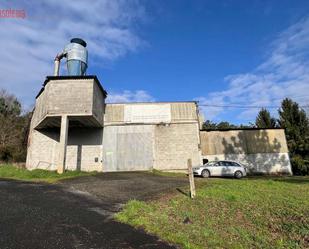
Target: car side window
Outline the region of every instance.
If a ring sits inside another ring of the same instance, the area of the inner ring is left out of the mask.
[[[232,162],[232,165],[236,167],[239,167],[240,165],[238,163],[234,162]]]
[[[220,162],[216,162],[215,164],[214,162],[214,166],[220,166]]]
[[[228,161],[224,161],[223,164],[225,166],[232,166],[231,162]]]

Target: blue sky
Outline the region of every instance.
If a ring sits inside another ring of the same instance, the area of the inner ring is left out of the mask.
[[[53,72],[53,58],[73,36],[83,37],[89,44],[89,67],[88,74],[96,74],[108,92],[110,102],[137,101],[167,101],[198,100],[201,105],[201,110],[207,119],[237,123],[247,123],[254,120],[258,109],[252,108],[228,108],[224,106],[279,106],[283,97],[292,97],[304,106],[309,104],[309,59],[308,55],[309,41],[309,1],[303,1],[172,1],[136,1],[90,1],[66,1],[68,2],[46,0],[40,2],[32,0],[25,3],[14,1],[3,1],[0,5],[1,9],[24,9],[27,17],[19,20],[1,19],[0,31],[3,35],[0,42],[0,50],[2,57],[0,64],[0,86],[17,95],[26,106],[33,106],[34,98],[46,76]],[[275,114],[277,109],[272,107],[271,111]]]

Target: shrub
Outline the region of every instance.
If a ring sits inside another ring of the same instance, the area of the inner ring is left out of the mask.
[[[309,175],[309,161],[304,159],[300,156],[298,155],[296,155],[292,157],[291,162],[292,166],[293,174],[298,175]]]
[[[26,156],[26,150],[21,147],[21,148],[13,146],[8,145],[6,146],[0,146],[0,161],[8,163],[9,162],[25,162]]]

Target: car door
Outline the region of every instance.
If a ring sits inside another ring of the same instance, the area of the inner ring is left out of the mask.
[[[234,162],[226,161],[225,164],[225,176],[232,176],[234,175],[235,167],[233,163]]]
[[[221,176],[228,176],[231,174],[230,170],[231,172],[231,167],[229,166],[231,166],[230,162],[226,161],[220,161],[219,164],[220,162]]]
[[[212,171],[211,175],[214,176],[222,176],[222,171],[224,167],[225,166],[221,163],[223,162],[218,161],[220,162],[213,163],[215,164],[212,166]]]
[[[236,162],[232,162],[233,168],[233,176],[234,174],[237,170],[243,171],[242,170],[243,168],[237,163]]]

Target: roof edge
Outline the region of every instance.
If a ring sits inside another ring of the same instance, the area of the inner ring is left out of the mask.
[[[145,102],[147,101],[143,101],[141,102],[123,102],[111,103],[107,102],[106,105],[111,105],[115,104],[113,105],[129,104],[158,104],[163,103],[161,104],[176,103],[193,103],[197,104],[197,101],[153,101]]]
[[[108,96],[107,95],[107,92],[106,92],[98,79],[96,75],[77,76],[70,76],[66,75],[68,76],[46,76],[46,78],[43,84],[43,86],[40,90],[38,94],[37,94],[35,98],[37,99],[42,93],[44,91],[45,87],[49,81],[54,80],[68,80],[73,79],[71,80],[86,79],[93,79],[97,84],[103,93],[104,97]]]

